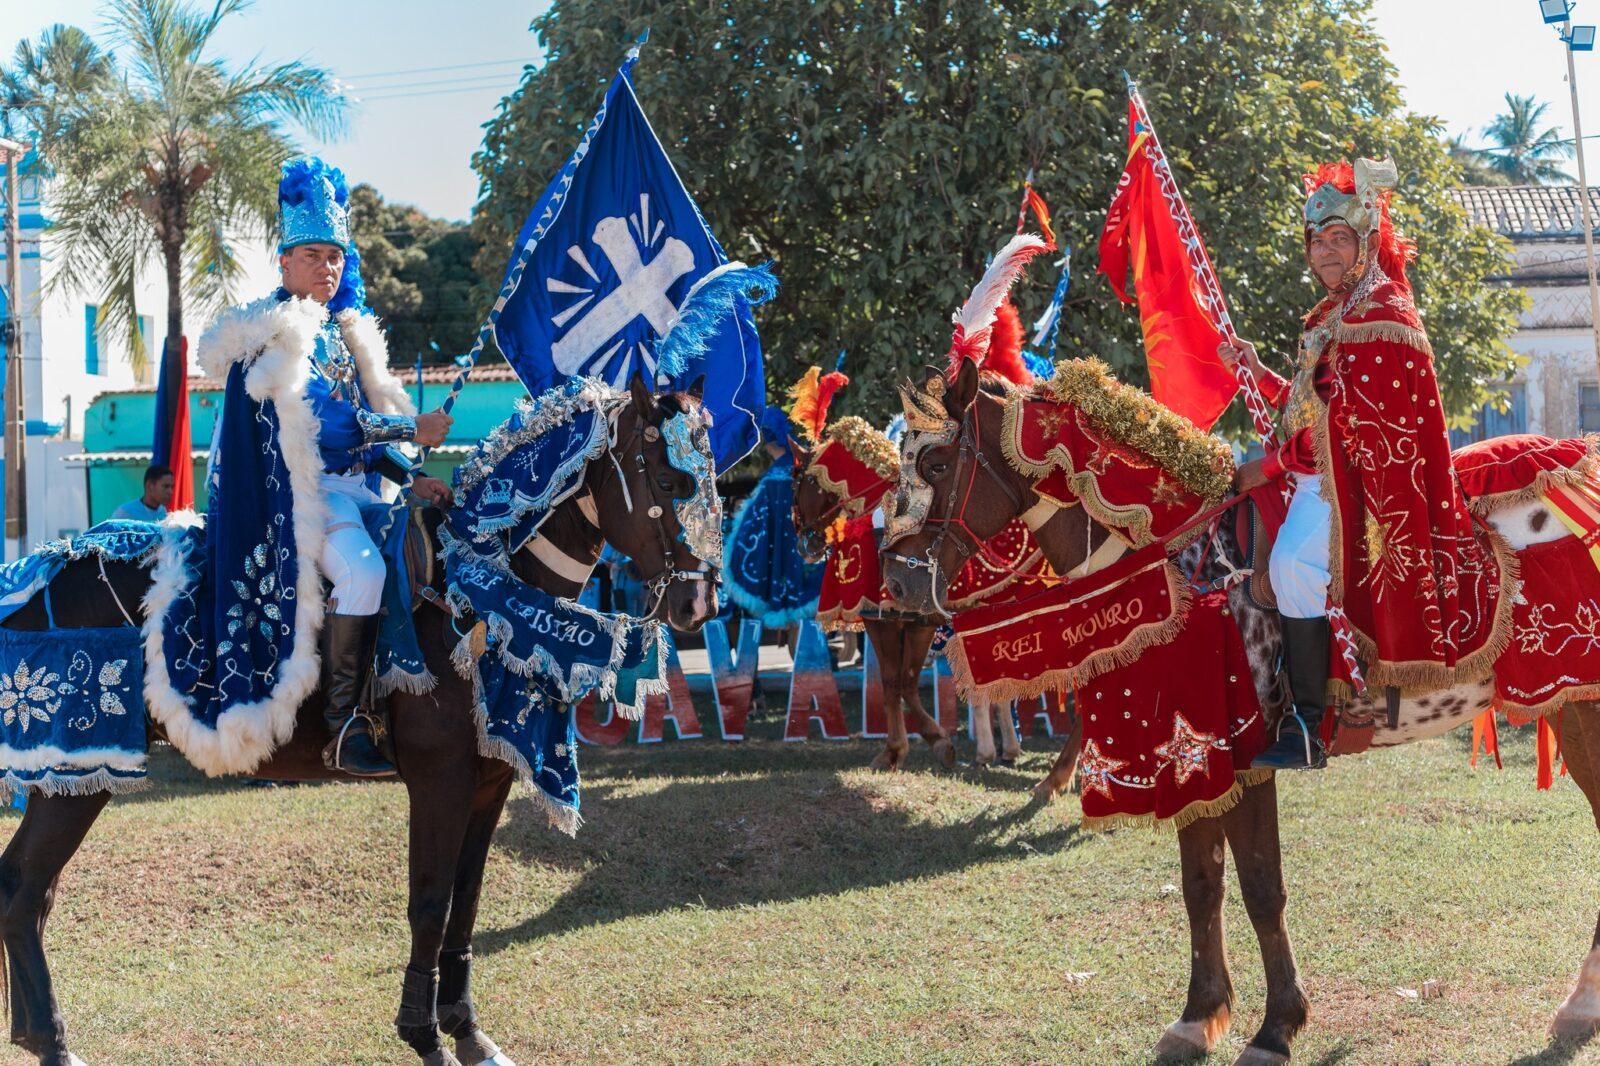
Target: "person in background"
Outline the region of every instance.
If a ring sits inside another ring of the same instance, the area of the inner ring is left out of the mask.
[[[143,493],[141,498],[123,503],[111,515],[112,520],[133,520],[151,522],[158,522],[166,517],[174,489],[174,474],[166,465],[154,464],[146,469],[143,480]]]

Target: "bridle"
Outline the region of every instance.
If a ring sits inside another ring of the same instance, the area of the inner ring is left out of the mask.
[[[798,531],[803,535],[815,536],[824,533],[850,504],[860,502],[864,504],[876,494],[880,498],[894,486],[888,479],[880,479],[860,491],[847,495],[834,494],[834,501],[814,520],[809,523],[803,523],[799,510],[798,498],[792,506],[792,520]]]
[[[987,555],[991,552],[984,539],[972,530],[967,520],[967,508],[980,474],[985,475],[1003,491],[1016,512],[1024,510],[1022,496],[982,452],[978,445],[978,423],[975,399],[961,423],[958,436],[956,468],[949,491],[935,512],[933,508],[916,531],[931,525],[938,529],[923,556],[910,556],[888,550],[892,545],[885,545],[884,560],[898,563],[913,571],[927,570],[936,609],[945,614],[949,611],[939,602],[938,561],[947,538],[952,540],[961,560],[956,569],[957,574],[974,555]]]
[[[595,489],[597,495],[614,477],[630,516],[636,512],[619,454],[627,453],[653,500],[645,512],[655,533],[662,560],[660,568],[641,579],[651,595],[646,615],[655,615],[672,581],[715,581],[720,570],[721,560],[700,560],[700,568],[693,570],[680,569],[675,565],[673,543],[664,521],[665,509],[655,498],[656,490],[649,478],[643,448],[646,440],[659,439],[660,429],[642,418],[637,419],[632,432],[625,441],[619,441],[619,424],[622,407],[618,406],[609,416],[610,436],[604,455],[610,462]]]

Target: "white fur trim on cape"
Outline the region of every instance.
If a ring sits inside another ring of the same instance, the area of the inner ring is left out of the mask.
[[[232,707],[211,728],[192,717],[186,696],[175,689],[167,673],[163,633],[166,611],[181,592],[186,576],[182,529],[202,520],[190,511],[169,515],[152,574],[153,583],[144,600],[145,698],[151,715],[162,725],[169,740],[196,766],[209,775],[251,772],[292,735],[298,707],[320,681],[317,641],[324,610],[320,561],[325,534],[326,508],[319,486],[323,466],[318,446],[319,424],[305,395],[316,332],[326,317],[326,309],[312,300],[268,298],[224,313],[201,340],[198,354],[203,370],[222,381],[234,363],[246,363],[245,389],[254,400],[274,403],[294,502],[293,524],[298,569],[294,643],[270,694],[259,702]]]
[[[362,314],[350,308],[339,313],[337,317],[345,342],[355,359],[362,388],[375,410],[381,413],[411,415],[416,413],[414,402],[402,383],[389,369],[389,352],[377,318],[370,313]]]

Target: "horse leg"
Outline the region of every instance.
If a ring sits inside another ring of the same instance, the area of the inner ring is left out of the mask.
[[[1291,1042],[1309,1018],[1309,1002],[1298,976],[1296,962],[1285,919],[1287,893],[1283,875],[1275,779],[1245,788],[1239,803],[1222,818],[1236,866],[1244,903],[1258,939],[1264,967],[1268,998],[1262,1024],[1237,1062],[1246,1066],[1268,1066],[1289,1061]]]
[[[907,627],[901,623],[879,620],[866,621],[868,639],[877,658],[883,689],[887,726],[887,736],[884,748],[871,764],[873,770],[890,771],[900,769],[910,751],[902,707],[901,676],[901,665],[905,652]]]
[[[997,706],[996,711],[1001,723],[1001,735],[1002,739],[1001,756],[1002,765],[1014,766],[1021,753],[1021,749],[1013,703],[1009,701],[1001,701]]]
[[[1600,715],[1596,703],[1569,703],[1560,714],[1561,752],[1570,775],[1589,801],[1596,823],[1600,828]],[[1598,922],[1590,950],[1583,963],[1575,986],[1555,1015],[1550,1027],[1551,1038],[1562,1041],[1584,1040],[1600,1029],[1600,924]]]
[[[1182,889],[1189,922],[1191,945],[1191,975],[1185,1007],[1180,1019],[1169,1025],[1153,1051],[1160,1060],[1195,1058],[1209,1054],[1229,1027],[1234,996],[1227,964],[1222,911],[1225,867],[1224,834],[1220,819],[1203,817],[1178,831],[1182,876]]]
[[[909,728],[915,729],[928,744],[936,761],[946,769],[954,768],[956,759],[955,748],[950,736],[933,716],[928,713],[921,700],[920,689],[921,675],[937,628],[930,625],[908,625],[906,629],[900,673],[900,688]]]
[[[489,849],[514,778],[511,767],[499,761],[484,759],[458,866],[440,958],[439,1005],[440,1030],[455,1041],[455,1053],[465,1066],[515,1066],[480,1029],[471,996],[471,942]]]
[[[410,957],[404,973],[400,1006],[395,1021],[397,1033],[430,1066],[459,1066],[459,1061],[440,1045],[438,1006],[440,954],[476,792],[476,751],[469,732],[464,751],[447,742],[407,750],[405,733],[396,732],[399,753],[410,802],[408,919],[412,937]]]
[[[1074,709],[1071,716],[1072,724],[1062,749],[1049,773],[1035,788],[1035,799],[1049,801],[1064,793],[1070,787],[1081,748],[1082,734],[1082,721]]]
[[[58,878],[110,798],[108,792],[84,795],[32,796],[20,824],[0,858],[0,932],[10,969],[11,1042],[38,1056],[41,1066],[68,1066],[78,1061],[66,1048],[65,1025],[57,1005],[43,944],[43,930],[53,905]]]
[[[996,753],[993,732],[993,723],[990,715],[991,705],[988,701],[969,701],[969,717],[976,747],[975,764],[981,767],[987,767],[994,762]]]

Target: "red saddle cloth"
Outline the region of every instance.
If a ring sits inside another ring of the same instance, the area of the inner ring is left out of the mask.
[[[1171,821],[1178,829],[1197,819],[1223,813],[1237,802],[1242,788],[1265,778],[1271,771],[1250,771],[1249,764],[1265,747],[1265,727],[1242,640],[1223,592],[1195,597],[1177,635],[1169,642],[1147,648],[1135,663],[1102,674],[1077,690],[1076,704],[1083,729],[1083,747],[1078,766],[1084,826],[1091,829]]]

